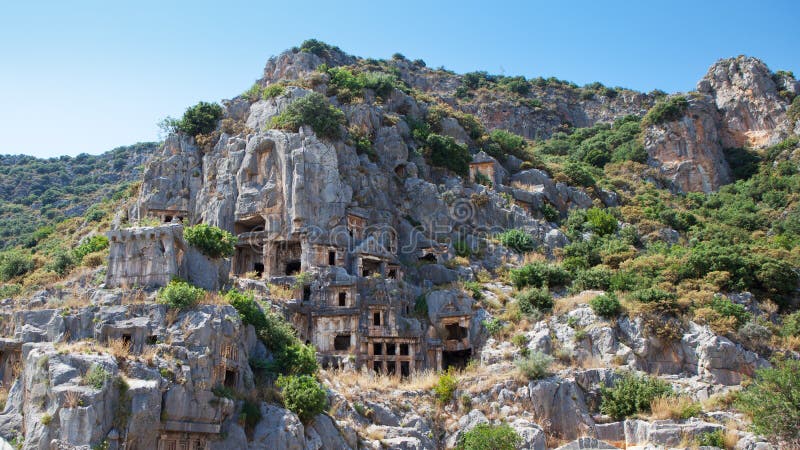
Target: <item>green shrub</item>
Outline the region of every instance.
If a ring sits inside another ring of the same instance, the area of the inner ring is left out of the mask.
[[[707,432],[699,435],[696,439],[696,443],[698,446],[702,446],[722,448],[726,448],[724,437],[723,429],[718,429],[711,432]]]
[[[540,208],[540,211],[547,222],[556,223],[559,221],[560,215],[559,211],[554,207],[548,203],[544,203]]]
[[[800,336],[800,310],[793,313],[783,316],[782,322],[782,326],[779,333],[783,336]]]
[[[715,296],[712,300],[709,307],[724,317],[734,317],[736,320],[736,328],[740,327],[750,320],[751,314],[746,310],[744,306],[737,304],[726,298],[719,296]]]
[[[316,374],[319,368],[316,358],[316,352],[314,346],[302,344],[298,341],[277,352],[274,361],[268,368],[272,372],[287,375],[312,375]]]
[[[332,46],[326,43],[316,39],[309,39],[302,42],[300,47],[300,51],[314,54],[321,57],[325,57],[330,53],[334,51],[339,51],[339,48],[335,46]]]
[[[111,379],[111,375],[102,365],[94,363],[87,372],[82,379],[83,384],[93,387],[95,389],[102,389],[106,382]]]
[[[204,102],[202,101],[197,104],[187,109],[184,114],[181,120],[174,125],[178,130],[191,136],[195,136],[212,132],[216,127],[217,121],[222,118],[223,110],[220,104]]]
[[[327,394],[325,390],[314,377],[307,375],[300,375],[298,376],[291,375],[287,376],[282,376],[278,378],[276,385],[281,391],[285,407],[296,414],[303,423],[308,423],[319,414],[324,411],[327,405]]]
[[[109,241],[107,237],[103,235],[96,235],[86,240],[74,249],[73,253],[76,261],[82,261],[87,254],[92,253],[106,249],[109,245]]]
[[[216,396],[222,398],[234,399],[236,397],[236,393],[233,388],[228,387],[220,384],[212,387],[211,392]],[[168,377],[163,377],[166,378]]]
[[[205,295],[205,291],[184,281],[176,279],[172,281],[165,287],[159,290],[158,297],[158,302],[165,304],[172,308],[180,309],[189,308],[193,306]]]
[[[569,162],[565,164],[563,171],[565,175],[576,185],[586,187],[590,187],[595,184],[595,180],[590,170],[586,168],[585,164],[573,162]]]
[[[645,116],[642,122],[643,125],[656,125],[681,119],[685,113],[688,107],[688,100],[683,96],[674,96],[657,102],[648,112]]]
[[[471,257],[472,253],[471,249],[468,243],[464,240],[457,240],[453,242],[453,247],[457,256],[462,257]]]
[[[537,311],[546,311],[552,308],[553,304],[553,300],[549,290],[545,287],[541,288],[528,288],[518,293],[517,296],[518,304],[521,312],[528,315],[533,314]]]
[[[260,421],[262,417],[261,411],[258,403],[247,400],[245,400],[242,405],[242,409],[239,416],[240,421],[244,423],[247,430],[253,430]]]
[[[261,93],[261,98],[265,99],[274,98],[282,95],[286,92],[286,87],[282,84],[277,83],[273,84],[264,87]]]
[[[46,266],[47,269],[63,276],[68,273],[75,266],[75,260],[73,253],[59,247],[51,256],[51,261]]]
[[[617,297],[612,293],[605,293],[597,296],[590,300],[590,306],[597,315],[607,318],[611,318],[616,316],[620,309],[620,303]]]
[[[482,324],[486,329],[490,336],[495,336],[499,333],[504,329],[504,325],[502,321],[496,318],[491,319],[482,321]]]
[[[553,357],[544,353],[538,351],[534,351],[529,353],[526,357],[516,359],[515,364],[519,371],[530,380],[534,380],[542,378],[548,374],[548,370],[554,359]]]
[[[298,342],[294,328],[282,317],[277,313],[270,311],[266,311],[265,318],[264,327],[256,331],[258,336],[273,353],[278,353],[293,344]]]
[[[655,398],[672,393],[672,389],[669,384],[656,378],[645,375],[641,376],[631,373],[624,373],[611,388],[601,387],[601,412],[609,415],[616,420],[621,420],[639,413],[650,411],[650,404]]]
[[[498,237],[502,245],[518,253],[525,253],[534,250],[536,246],[533,238],[529,233],[521,229],[511,229],[499,234]]]
[[[532,156],[528,151],[528,147],[527,143],[523,137],[507,131],[498,129],[492,131],[489,135],[492,142],[496,143],[501,151],[503,156],[507,155],[511,155],[523,160],[530,160]]]
[[[257,303],[252,293],[248,292],[244,293],[231,289],[225,295],[226,300],[237,310],[243,323],[253,325],[257,331],[265,328],[267,319],[264,313]]]
[[[462,435],[459,440],[457,450],[514,450],[523,440],[516,431],[506,423],[499,425],[494,425],[483,423],[477,425]]]
[[[227,258],[234,254],[237,238],[232,234],[215,226],[210,226],[206,224],[200,224],[184,228],[184,237],[187,242],[198,249],[202,253],[210,258]]]
[[[542,262],[534,262],[517,269],[510,270],[510,279],[517,288],[522,288],[527,286],[540,287],[545,287],[562,286],[569,282],[570,275],[563,267]]]
[[[579,270],[574,278],[571,290],[575,292],[580,292],[589,289],[609,290],[611,283],[611,279],[613,272],[607,266],[596,266],[591,268],[583,270]]]
[[[639,302],[646,303],[652,303],[671,302],[677,299],[676,295],[657,288],[648,288],[634,291],[630,294],[630,298]]]
[[[4,282],[16,277],[21,276],[26,274],[34,269],[34,263],[30,256],[16,250],[10,250],[0,254],[0,278]]]
[[[434,393],[439,404],[443,405],[447,404],[452,400],[454,392],[457,389],[458,383],[455,377],[451,372],[447,372],[440,375],[436,385],[434,387]]]
[[[601,236],[605,236],[616,232],[618,227],[617,219],[610,213],[603,209],[594,207],[586,210],[586,218],[588,223],[589,229]]]
[[[323,95],[315,92],[293,101],[284,112],[273,118],[272,124],[276,127],[297,132],[302,125],[309,125],[317,135],[323,138],[335,139],[341,137],[341,126],[346,120],[343,112],[329,103]]]
[[[423,150],[424,156],[429,160],[432,165],[448,169],[459,175],[466,177],[469,172],[469,164],[472,158],[466,145],[457,143],[452,137],[431,133],[426,138]]]
[[[769,436],[780,443],[795,443],[800,442],[800,404],[798,400],[800,396],[800,361],[792,360],[784,360],[776,363],[774,367],[757,370],[753,382],[742,391],[736,402],[736,407],[752,419],[753,431],[764,436]]]
[[[477,300],[481,300],[483,297],[482,286],[479,282],[475,281],[464,282],[464,289],[470,292],[473,299]]]

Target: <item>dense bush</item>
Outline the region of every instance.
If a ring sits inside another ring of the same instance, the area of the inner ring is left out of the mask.
[[[723,430],[718,428],[717,430],[700,434],[696,439],[696,445],[703,447],[726,448]]]
[[[226,300],[236,309],[243,323],[253,325],[256,331],[266,328],[267,317],[257,303],[252,293],[248,292],[244,293],[231,289],[225,295]]]
[[[516,431],[507,424],[494,425],[483,423],[477,425],[468,431],[462,434],[459,440],[457,450],[514,450],[523,440]]]
[[[433,389],[438,403],[442,405],[448,404],[452,399],[456,389],[457,389],[458,383],[454,374],[448,371],[448,372],[441,374],[436,384]]]
[[[166,286],[159,290],[158,297],[159,302],[167,305],[172,308],[180,309],[189,308],[195,305],[198,301],[204,297],[205,291],[186,282],[181,280],[173,280]]]
[[[517,288],[522,288],[527,286],[540,287],[545,287],[562,286],[569,282],[570,277],[568,272],[560,266],[541,262],[534,262],[517,269],[511,269],[510,274],[511,280]]]
[[[82,261],[87,254],[97,252],[106,249],[109,245],[109,241],[107,237],[103,235],[95,235],[81,243],[79,246],[74,249],[73,253],[76,261]]]
[[[227,258],[234,254],[237,238],[232,234],[215,226],[211,226],[206,224],[200,224],[184,228],[184,239],[191,245],[195,247],[210,258]]]
[[[507,131],[499,129],[495,129],[489,134],[491,141],[497,145],[500,151],[500,155],[497,156],[505,157],[507,155],[511,155],[523,160],[531,160],[533,156],[529,153],[527,143],[523,137]]]
[[[616,420],[620,420],[642,412],[649,412],[651,403],[654,399],[671,393],[672,389],[669,384],[656,378],[645,375],[641,376],[631,373],[624,373],[611,388],[601,387],[601,412],[609,415]]]
[[[595,180],[590,170],[589,171],[583,163],[569,162],[564,167],[564,173],[571,181],[575,185],[586,187],[590,187],[595,184]]]
[[[303,423],[309,423],[312,419],[325,410],[327,403],[327,394],[325,390],[314,377],[307,375],[291,375],[287,376],[280,376],[275,385],[281,390],[284,406],[298,416]]]
[[[602,236],[608,235],[616,232],[618,227],[617,219],[610,213],[604,209],[594,207],[586,210],[586,217],[588,224],[588,228],[599,235]]]
[[[663,100],[658,101],[648,112],[642,121],[643,125],[655,125],[678,120],[683,117],[688,107],[688,100],[683,96],[674,96]]]
[[[535,243],[531,234],[521,229],[510,229],[498,235],[501,244],[506,247],[518,253],[523,253],[531,251],[535,249]]]
[[[620,307],[620,303],[617,297],[612,293],[605,293],[597,296],[590,300],[590,305],[594,312],[600,316],[608,318],[614,317],[618,314]]]
[[[521,312],[528,315],[533,314],[537,311],[546,311],[552,308],[553,304],[552,296],[547,288],[528,288],[518,293],[516,297]]]
[[[220,104],[204,102],[202,101],[197,104],[187,109],[182,118],[174,124],[176,129],[191,136],[195,136],[201,134],[206,134],[212,132],[216,127],[217,122],[222,118],[223,110]]]
[[[752,383],[741,392],[736,403],[736,407],[751,417],[754,431],[759,434],[770,437],[782,445],[795,446],[800,445],[800,395],[800,361],[788,360],[777,363],[774,367],[759,369]]]
[[[608,290],[611,285],[611,280],[613,273],[608,267],[602,266],[596,266],[585,270],[579,270],[574,277],[571,290],[576,293],[586,290],[591,289]]]
[[[73,252],[60,248],[59,247],[51,256],[50,262],[46,266],[47,269],[60,275],[65,275],[75,266],[75,258]]]
[[[328,56],[332,52],[336,51],[340,51],[338,47],[330,45],[322,41],[315,39],[309,39],[302,42],[300,47],[300,51],[314,54],[318,56],[323,57]]]
[[[315,92],[300,98],[292,102],[283,113],[273,118],[272,123],[275,127],[297,132],[302,125],[309,125],[317,135],[323,138],[335,139],[341,137],[341,126],[345,121],[344,113],[329,103],[323,95]]]
[[[630,298],[639,302],[646,303],[653,303],[670,302],[674,301],[678,298],[675,294],[667,292],[658,288],[648,288],[646,289],[636,290],[630,294]]]
[[[30,256],[16,250],[12,250],[1,253],[0,256],[0,279],[4,282],[16,277],[24,275],[34,269],[34,263]]]
[[[469,172],[469,164],[472,158],[466,145],[457,143],[452,137],[432,133],[427,136],[424,146],[423,153],[433,166],[446,168],[461,176],[467,176]]]
[[[532,351],[527,356],[515,359],[515,365],[522,374],[530,380],[534,380],[542,378],[548,374],[549,367],[554,362],[554,357],[538,351]]]
[[[111,374],[101,365],[96,363],[91,366],[82,379],[83,384],[93,387],[95,389],[102,389],[106,382],[111,379]]]

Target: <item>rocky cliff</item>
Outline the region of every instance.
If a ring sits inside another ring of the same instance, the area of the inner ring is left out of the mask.
[[[118,448],[432,449],[457,447],[465,434],[483,424],[507,424],[519,438],[517,448],[684,448],[721,435],[736,449],[773,449],[765,438],[744,430],[748,421],[723,403],[779,351],[769,334],[780,322],[774,300],[789,303],[798,295],[789,212],[771,211],[776,227],[749,216],[735,224],[748,230],[732,240],[783,238],[734,249],[738,254],[703,253],[706,236],[724,216],[710,214],[722,205],[712,193],[735,178],[727,149],[744,146],[754,153],[792,133],[789,98],[800,88],[792,76],[771,73],[758,59],[738,58],[716,62],[694,93],[669,96],[590,84],[582,88],[557,80],[529,80],[478,73],[459,75],[398,56],[389,62],[356,58],[323,43],[271,57],[260,80],[245,94],[225,101],[219,118],[208,131],[192,136],[176,129],[148,162],[138,194],[116,212],[105,268],[68,271],[59,282],[0,302],[0,380],[8,398],[0,414],[0,449],[12,442],[25,449]],[[267,317],[292,325],[291,339],[313,346],[313,377],[323,384],[327,408],[308,419],[275,383],[275,365],[284,363],[278,341],[257,318]],[[619,415],[601,407],[604,397],[628,373],[648,374],[690,407],[691,414],[650,411],[650,401],[637,412]],[[211,257],[185,239],[184,229],[203,223],[233,234],[233,255]],[[206,289],[193,305],[181,308],[162,299],[163,289],[176,276]],[[795,171],[796,139],[772,150],[787,177]],[[245,309],[218,293],[227,289],[250,292],[253,309]],[[294,126],[285,122],[313,98],[318,108]],[[452,368],[454,387],[442,394],[440,373]],[[791,192],[764,201],[786,206],[797,197]],[[686,209],[676,192],[701,192]],[[320,119],[334,122],[321,133]],[[752,287],[760,297],[739,291]]]

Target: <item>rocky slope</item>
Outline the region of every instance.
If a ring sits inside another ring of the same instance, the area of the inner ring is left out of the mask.
[[[517,448],[688,448],[718,434],[731,449],[767,449],[776,444],[747,430],[748,418],[723,402],[779,350],[767,337],[757,341],[713,314],[719,302],[766,330],[781,323],[771,299],[797,300],[797,274],[770,259],[755,270],[762,299],[743,291],[745,274],[721,263],[700,273],[682,274],[680,266],[703,263],[687,257],[689,233],[659,200],[684,201],[668,191],[710,193],[733,181],[737,161],[726,161],[726,148],[771,146],[794,132],[789,99],[800,87],[793,77],[772,74],[761,61],[742,57],[717,62],[683,103],[657,114],[673,97],[594,86],[581,88],[556,80],[513,81],[481,74],[458,75],[398,57],[390,61],[364,60],[325,45],[287,51],[269,60],[262,77],[248,93],[223,102],[222,118],[210,132],[194,136],[172,133],[146,165],[138,196],[115,212],[107,267],[76,270],[57,283],[0,303],[0,381],[8,396],[0,416],[0,448],[146,448],[427,449],[456,447],[464,434],[482,423],[507,424],[521,437]],[[268,341],[218,294],[210,293],[194,308],[176,309],[157,302],[157,289],[176,274],[212,291],[232,287],[253,292],[261,310],[277,312],[294,324],[301,341],[316,344],[329,408],[305,424],[280,397],[260,364],[278,360]],[[578,127],[601,127],[632,115],[642,133],[623,144],[643,147],[645,166],[630,158],[608,163],[627,177],[580,184],[564,155],[542,153],[545,143],[520,140],[526,151],[507,149],[498,128],[538,141]],[[630,371],[661,378],[679,398],[698,407],[690,417],[657,416],[656,412],[616,417],[600,411],[604,393]],[[309,124],[279,129],[274,120],[318,93],[344,116],[332,137],[320,134]],[[207,258],[182,239],[180,220],[185,226],[205,223],[236,234],[237,246],[232,260]],[[374,350],[391,339],[416,346],[414,373],[402,380]],[[355,82],[333,69],[347,66],[357,74],[376,72],[392,76],[391,86],[346,91]],[[472,159],[463,172],[435,159],[436,144],[450,139]],[[616,291],[625,301],[611,317],[601,317],[590,303],[604,292]],[[442,368],[461,365],[454,391],[443,398],[434,390]],[[535,377],[516,367],[531,355],[550,355],[556,362]],[[794,261],[797,246],[787,238],[770,248],[770,258]],[[345,329],[364,344],[342,350],[326,338]],[[497,235],[515,229],[529,236],[532,245],[522,250]],[[789,141],[774,158],[796,167],[796,141]],[[519,267],[540,268],[532,282],[519,282]],[[652,191],[644,212],[634,211],[641,191]],[[791,231],[753,229],[750,234],[791,236]],[[616,210],[605,225],[586,215]],[[775,272],[785,282],[778,291],[767,284]],[[325,322],[327,315],[355,317],[352,329],[338,318]],[[543,292],[548,301],[529,309],[530,302]],[[147,221],[172,223],[124,229]],[[637,277],[657,272],[649,286]],[[328,294],[340,302],[332,314]]]

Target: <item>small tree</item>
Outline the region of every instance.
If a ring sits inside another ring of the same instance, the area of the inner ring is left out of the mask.
[[[519,358],[514,362],[520,372],[521,373],[530,380],[534,380],[539,379],[547,375],[549,367],[554,361],[554,357],[538,351],[533,351],[528,354],[527,357]]]
[[[343,112],[329,103],[323,95],[318,93],[312,93],[292,102],[283,113],[273,118],[272,126],[297,132],[302,125],[309,125],[319,137],[334,139],[341,136],[341,126],[346,120]]]
[[[450,371],[442,374],[434,387],[434,391],[438,404],[444,405],[450,402],[458,385],[456,378]]]
[[[607,414],[616,420],[621,420],[640,412],[649,412],[652,401],[656,398],[672,393],[672,387],[664,381],[646,375],[640,376],[633,373],[624,373],[611,388],[601,387],[601,393],[602,399],[600,409],[602,413]]]
[[[791,447],[800,446],[800,388],[800,361],[792,360],[779,362],[772,368],[758,369],[753,383],[743,390],[737,401],[736,406],[752,418],[753,429],[756,433],[772,437],[781,444]]]
[[[177,129],[191,136],[195,136],[199,134],[207,134],[214,130],[218,121],[222,118],[223,110],[220,104],[204,102],[202,101],[197,104],[187,109],[184,114],[181,120],[174,124]]]
[[[24,275],[34,269],[34,263],[30,256],[26,255],[21,252],[15,250],[11,250],[0,254],[0,280],[7,281],[18,276]]]
[[[184,237],[189,244],[199,249],[202,253],[210,258],[231,257],[234,253],[237,238],[232,234],[215,226],[210,226],[206,224],[199,224],[184,229]]]
[[[179,280],[173,280],[165,287],[160,290],[158,294],[158,302],[165,304],[172,308],[182,309],[194,306],[205,294],[204,290],[194,286],[185,281]]]
[[[476,426],[462,435],[459,441],[457,449],[462,450],[514,450],[523,440],[516,431],[506,423],[495,425],[487,424],[483,423]]]
[[[432,165],[446,168],[462,176],[467,176],[469,172],[469,164],[472,158],[466,145],[457,143],[452,137],[430,133],[425,140],[424,153]]]
[[[531,251],[535,249],[535,243],[531,234],[520,229],[510,229],[497,236],[502,245],[518,253],[523,253]]]
[[[327,394],[324,389],[314,377],[307,375],[301,375],[297,376],[291,375],[289,376],[282,376],[278,378],[276,385],[281,391],[285,407],[296,414],[303,423],[308,423],[325,409],[327,405]]]
[[[617,297],[612,293],[605,293],[597,296],[590,300],[590,305],[594,312],[600,316],[607,318],[615,317],[618,313],[620,308],[620,303]]]

